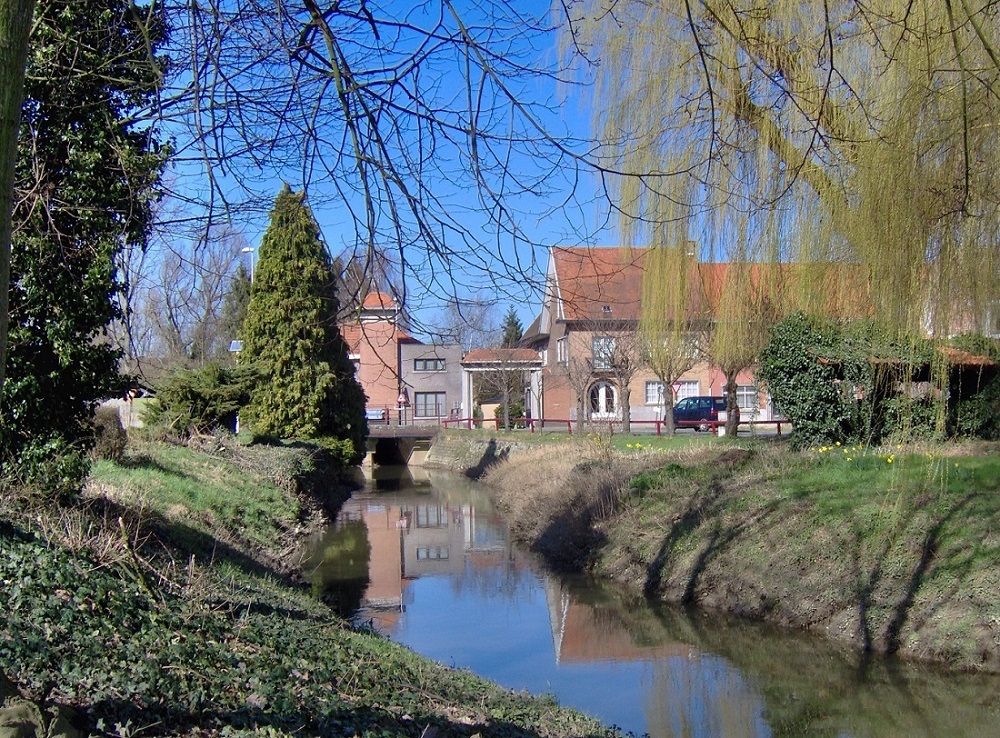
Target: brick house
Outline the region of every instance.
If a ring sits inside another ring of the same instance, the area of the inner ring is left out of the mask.
[[[617,247],[554,247],[550,253],[541,312],[522,337],[521,345],[537,350],[542,360],[542,370],[532,375],[529,400],[532,416],[550,419],[577,420],[576,388],[584,386],[584,410],[587,420],[620,420],[622,416],[622,382],[602,367],[602,354],[613,344],[638,333],[645,255],[645,249]],[[650,422],[664,417],[663,385],[650,368],[640,362],[628,381],[631,421]],[[701,360],[674,385],[675,400],[698,395],[722,395],[726,380],[721,370]],[[737,376],[738,394],[742,420],[769,420],[772,416],[770,397],[755,383],[753,371],[744,371]],[[725,281],[726,264],[697,263],[699,286],[691,292],[689,309],[696,313],[706,313]]]
[[[348,346],[349,357],[354,362],[356,375],[367,397],[366,407],[369,423],[386,422],[436,422],[461,407],[461,347],[456,345],[425,344],[408,333],[401,325],[401,310],[389,294],[374,290],[366,295],[355,320],[343,322],[338,326]]]

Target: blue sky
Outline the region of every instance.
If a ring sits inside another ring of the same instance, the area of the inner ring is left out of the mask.
[[[410,104],[398,90],[415,90],[439,110],[454,110],[438,116],[447,123],[465,124],[474,113],[486,134],[476,139],[480,162],[504,164],[483,176],[486,186],[516,193],[486,206],[517,230],[516,236],[499,229],[485,211],[469,167],[467,140],[457,142],[446,127],[420,140],[414,119],[400,116],[395,139],[386,143],[390,161],[419,160],[424,191],[407,181],[412,201],[433,202],[432,233],[451,253],[445,257],[413,240],[414,219],[403,210],[394,216],[382,208],[376,217],[377,243],[406,264],[406,303],[416,320],[417,333],[437,322],[448,299],[496,296],[498,320],[513,305],[526,328],[537,312],[549,245],[611,242],[607,231],[599,227],[604,209],[595,194],[597,183],[538,135],[535,123],[580,151],[591,120],[586,88],[563,85],[548,76],[507,76],[516,104],[476,72],[476,59],[470,59],[475,99],[471,105],[462,81],[466,60],[442,47],[419,72],[406,77],[403,85],[378,100],[380,120],[391,119],[399,106]],[[252,50],[261,28],[252,17],[229,24],[234,60],[247,69],[230,88],[218,88],[211,101],[219,114],[213,119],[203,114],[201,131],[175,122],[169,129],[178,145],[175,188],[195,195],[206,192],[204,173],[196,166],[201,142],[226,148],[232,159],[211,169],[238,228],[252,247],[258,246],[267,222],[267,208],[284,181],[296,189],[306,188],[311,206],[334,256],[358,246],[358,231],[350,215],[365,213],[352,166],[333,155],[347,143],[336,95],[321,92],[324,76],[310,81],[305,98],[291,103],[282,98],[281,75],[288,73],[287,54],[267,57]],[[556,32],[525,33],[528,18],[512,22],[505,16],[503,0],[458,0],[455,5],[463,20],[479,36],[489,35],[499,55],[494,64],[500,74],[515,72],[513,64],[554,69],[558,54]],[[379,91],[387,69],[398,63],[423,40],[404,29],[393,40],[391,26],[382,26],[378,35],[361,14],[342,21],[336,29],[359,81]],[[437,0],[420,4],[369,0],[366,7],[378,18],[401,18],[425,28],[437,11],[443,13],[442,31],[453,32],[456,26]],[[259,139],[249,146],[222,125],[207,135],[203,132],[223,118],[244,118]],[[519,1],[510,5],[523,13],[544,19],[548,3]],[[312,147],[304,148],[299,134],[306,111],[316,120]],[[519,144],[505,147],[501,134],[512,131]],[[294,107],[294,116],[272,111],[283,103]],[[190,45],[191,38],[176,36],[173,43]],[[404,227],[401,241],[393,229],[396,222]],[[242,85],[255,95],[233,92]],[[264,24],[274,34],[280,23]],[[315,98],[323,101],[309,112]],[[517,106],[530,104],[527,114]],[[208,36],[198,42],[211,46]]]

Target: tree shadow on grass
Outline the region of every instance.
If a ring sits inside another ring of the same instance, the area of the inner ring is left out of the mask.
[[[250,574],[288,580],[290,573],[261,559],[257,554],[242,550],[231,544],[181,521],[168,519],[155,512],[137,509],[102,496],[89,501],[88,505],[93,515],[104,519],[104,525],[111,529],[119,518],[125,523],[130,536],[134,536],[141,555],[149,557],[155,561],[165,559],[175,562],[181,553],[186,561],[192,557],[203,563],[228,563]]]
[[[891,608],[891,615],[878,638],[880,649],[888,653],[895,653],[900,649],[903,629],[908,621],[918,592],[922,586],[937,554],[941,534],[944,527],[962,511],[969,507],[977,494],[968,494],[949,507],[945,513],[934,518],[921,542],[919,554],[899,597]],[[883,544],[880,554],[866,576],[864,585],[858,591],[858,607],[859,627],[865,651],[874,649],[876,640],[872,633],[871,610],[874,604],[874,596],[883,579],[883,565],[897,539],[893,537],[887,537]],[[913,521],[919,511],[915,510],[906,521],[907,525]],[[856,558],[856,566],[861,569],[860,560]],[[962,577],[956,577],[956,584],[961,581]],[[966,574],[971,565],[966,563]]]
[[[124,469],[135,470],[143,470],[154,471],[169,476],[177,478],[184,478],[185,474],[179,470],[165,466],[151,457],[145,454],[124,456],[113,463]]]

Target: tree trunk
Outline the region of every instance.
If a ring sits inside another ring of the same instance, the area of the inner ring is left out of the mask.
[[[621,399],[622,423],[622,432],[626,434],[631,433],[630,400],[630,391],[628,385],[624,383],[620,391]]]
[[[664,383],[664,399],[665,409],[663,418],[665,425],[666,435],[671,436],[675,435],[674,406],[674,393],[671,385]]]
[[[725,426],[725,432],[726,436],[736,436],[739,422],[739,406],[737,396],[737,386],[736,381],[738,370],[725,370],[726,382],[726,402],[727,418]]]
[[[2,390],[6,374],[7,344],[9,321],[9,302],[11,247],[15,170],[24,78],[29,34],[36,0],[0,0],[0,194],[2,198],[0,202],[0,390]]]

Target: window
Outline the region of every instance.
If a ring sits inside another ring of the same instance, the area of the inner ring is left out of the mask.
[[[568,350],[568,341],[566,336],[561,338],[556,341],[556,361],[560,364],[567,364],[569,359]]]
[[[604,370],[612,368],[612,360],[615,349],[615,338],[608,336],[595,336],[593,339],[593,368],[597,370]]]
[[[418,505],[416,508],[416,528],[447,528],[448,524],[446,512],[441,506]]]
[[[984,323],[984,334],[989,337],[1000,337],[1000,300],[994,300],[987,307]]]
[[[616,388],[608,382],[599,382],[590,388],[589,396],[591,417],[595,419],[606,419],[616,416],[618,405]]]
[[[647,381],[645,384],[645,405],[661,405],[663,402],[663,384],[658,381]]]
[[[438,417],[446,410],[446,393],[442,392],[415,392],[414,417]]]
[[[737,396],[738,406],[743,409],[756,410],[759,406],[758,391],[756,386],[752,385],[739,385],[737,388]]]
[[[435,547],[418,547],[416,550],[416,557],[418,561],[433,560],[448,560],[450,555],[450,549],[446,546],[439,546]]]
[[[442,358],[433,357],[435,358],[426,358],[414,359],[414,372],[438,372],[445,371],[445,360]]]
[[[679,400],[688,397],[700,396],[701,395],[699,381],[692,381],[688,380],[675,383],[675,403]]]

